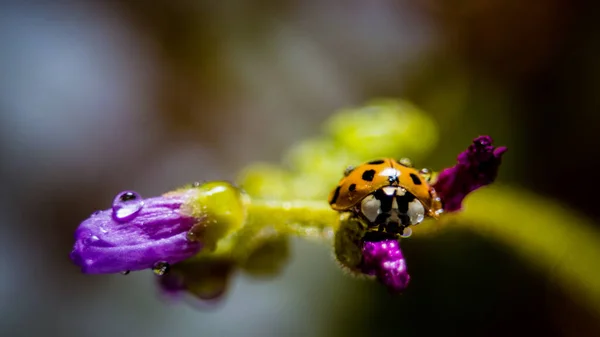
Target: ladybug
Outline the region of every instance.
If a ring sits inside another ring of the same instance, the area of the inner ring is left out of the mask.
[[[418,170],[412,167],[411,161],[405,158],[398,160],[387,158],[367,162],[356,167],[349,167],[335,189],[330,193],[329,202],[332,209],[341,212],[349,212],[366,224],[368,231],[382,232],[400,235],[406,237],[411,233],[409,226],[421,223],[425,217],[431,217],[437,219],[443,211],[441,201],[429,181],[431,175],[427,169]]]

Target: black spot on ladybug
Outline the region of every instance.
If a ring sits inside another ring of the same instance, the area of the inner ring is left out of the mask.
[[[373,165],[382,164],[384,163],[384,160],[376,160],[368,162],[369,165]]]
[[[369,182],[373,180],[375,175],[376,171],[372,169],[373,170],[368,170],[363,173],[362,175],[362,179]]]
[[[412,180],[415,185],[421,185],[422,183],[419,177],[413,173],[410,173],[410,176]]]
[[[351,184],[348,189],[352,192],[356,190],[356,184]]]
[[[339,185],[335,190],[333,195],[329,203],[332,204],[334,204],[339,196],[340,191],[341,187]]]

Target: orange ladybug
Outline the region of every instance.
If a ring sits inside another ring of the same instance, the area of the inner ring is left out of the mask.
[[[415,170],[409,160],[405,158],[400,160],[386,158],[371,161],[355,167],[349,167],[335,189],[330,193],[329,203],[333,210],[344,212],[351,212],[366,223],[370,231],[384,232],[409,236],[411,232],[409,226],[421,223],[426,216],[436,218],[443,212],[441,200],[429,182],[430,173],[427,169]]]

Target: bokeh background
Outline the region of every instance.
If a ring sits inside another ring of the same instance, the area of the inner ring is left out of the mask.
[[[390,297],[380,285],[347,277],[337,268],[327,247],[295,240],[292,262],[280,277],[262,283],[238,276],[225,303],[210,310],[164,302],[157,292],[151,272],[95,276],[82,275],[68,259],[76,226],[94,210],[108,208],[116,192],[130,188],[150,197],[195,180],[233,179],[240,168],[254,161],[279,161],[284,150],[299,140],[319,133],[321,123],[337,109],[360,105],[375,97],[407,98],[434,117],[440,126],[442,141],[423,166],[439,168],[453,164],[456,156],[478,134],[491,134],[498,144],[510,146],[499,176],[500,183],[526,187],[594,220],[599,220],[598,192],[600,109],[600,7],[596,2],[564,0],[527,2],[514,0],[414,1],[189,1],[1,2],[0,7],[0,180],[0,231],[3,271],[0,275],[0,336],[461,336],[600,336],[600,314],[572,299],[548,273],[539,273],[503,246],[472,233],[454,232],[424,240],[412,240],[404,246],[413,278],[418,278],[403,297]]]

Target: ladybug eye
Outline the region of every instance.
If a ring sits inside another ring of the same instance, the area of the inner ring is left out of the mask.
[[[416,199],[415,199],[408,204],[408,213],[407,211],[410,221],[411,225],[415,225],[421,223],[424,219],[425,214],[425,210],[421,202]]]

